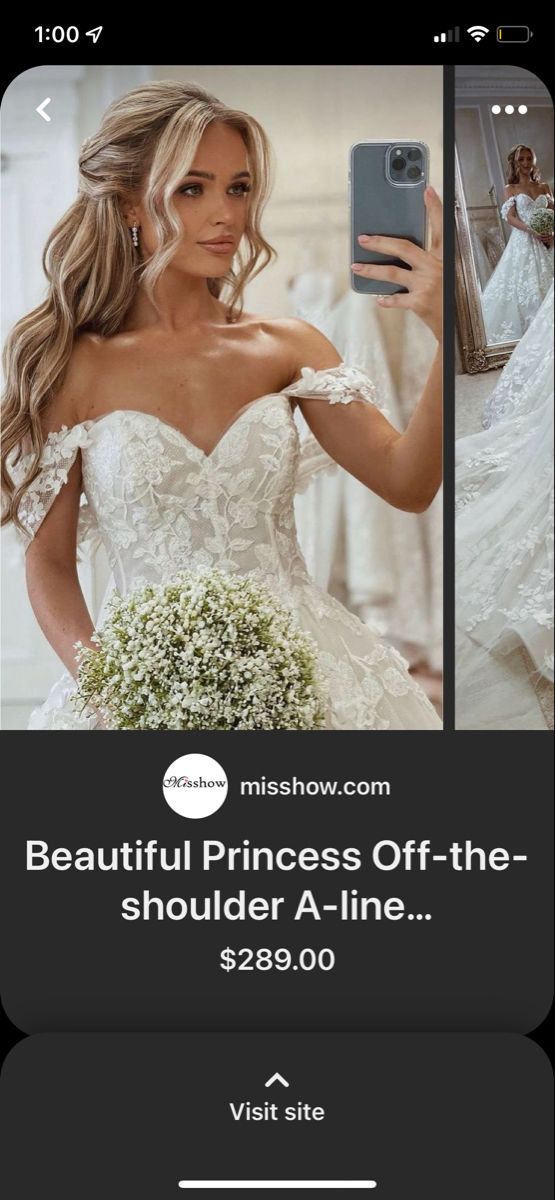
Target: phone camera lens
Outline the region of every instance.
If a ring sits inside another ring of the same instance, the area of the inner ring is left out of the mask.
[[[392,169],[398,171],[403,170],[406,164],[406,160],[401,156],[400,156],[392,160]]]
[[[408,168],[407,174],[408,178],[412,179],[421,178],[421,169],[415,166],[413,166]]]
[[[421,159],[421,151],[417,148],[413,148],[408,151],[407,156],[410,162],[415,162]]]

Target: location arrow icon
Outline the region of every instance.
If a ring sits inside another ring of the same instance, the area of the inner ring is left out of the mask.
[[[51,116],[47,114],[44,110],[49,103],[51,102],[51,98],[47,97],[35,110],[45,121],[50,122],[51,120]]]
[[[283,1086],[287,1088],[289,1087],[288,1081],[280,1074],[276,1072],[271,1078],[266,1081],[265,1086],[267,1088],[271,1087],[274,1083],[279,1082]]]

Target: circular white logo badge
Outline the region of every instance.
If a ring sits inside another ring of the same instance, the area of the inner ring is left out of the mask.
[[[225,801],[228,790],[228,782],[226,774],[221,765],[212,757],[202,754],[188,754],[177,759],[166,770],[163,780],[163,790],[166,801],[173,811],[186,818],[195,819],[205,818],[218,810]]]

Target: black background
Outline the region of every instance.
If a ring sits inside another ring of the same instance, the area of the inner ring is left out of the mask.
[[[298,64],[306,63],[433,64],[518,64],[546,78],[550,67],[547,14],[536,9],[532,15],[512,17],[502,5],[495,17],[484,22],[490,33],[478,44],[465,31],[477,22],[465,16],[461,6],[454,6],[448,14],[437,18],[426,10],[418,12],[403,11],[401,22],[399,11],[372,10],[368,27],[355,34],[352,22],[343,14],[330,22],[315,22],[304,37],[298,21],[294,29],[273,20],[269,39],[260,38],[260,25],[241,14],[214,29],[209,27],[205,14],[186,11],[152,10],[149,19],[111,9],[107,15],[96,7],[92,18],[75,11],[68,19],[49,9],[38,17],[12,12],[7,47],[12,54],[13,69],[3,71],[8,80],[27,67],[46,62],[110,63],[199,61],[244,63],[246,73],[250,56],[256,62],[267,56],[272,63],[288,63],[295,54]],[[33,30],[40,24],[46,27],[76,25],[82,33],[77,44],[46,42],[41,47]],[[521,24],[528,19],[535,33],[529,42],[517,45],[501,44],[495,39],[498,24]],[[433,36],[459,24],[462,36],[460,43],[434,43]],[[103,31],[96,45],[83,33],[102,24]]]

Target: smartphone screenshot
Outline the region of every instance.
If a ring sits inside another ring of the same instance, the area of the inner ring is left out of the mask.
[[[1,179],[2,487],[0,677],[3,769],[0,988],[6,1048],[0,1079],[3,1192],[12,1199],[160,1200],[203,1189],[366,1189],[380,1200],[489,1200],[552,1196],[552,1069],[548,1054],[553,968],[553,99],[539,25],[434,25],[419,20],[400,42],[393,20],[379,18],[362,64],[338,44],[336,63],[181,64],[188,30],[115,18],[100,25],[79,16],[73,25],[16,20],[0,104]]]

